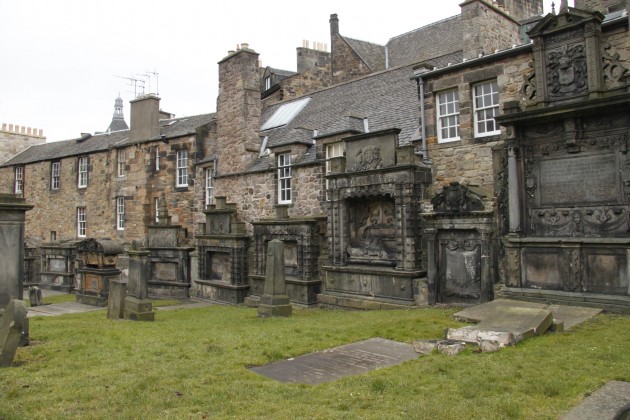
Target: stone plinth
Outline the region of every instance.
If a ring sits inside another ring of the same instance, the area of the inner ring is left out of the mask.
[[[108,310],[107,314],[108,318],[116,320],[124,317],[124,312],[126,293],[126,282],[118,280],[114,280],[109,282]]]
[[[0,194],[0,274],[0,311],[8,305],[11,299],[23,299],[24,255],[24,232],[25,212],[34,207],[26,204],[25,200],[9,194]]]
[[[124,302],[124,308],[123,315],[125,319],[145,321],[153,321],[155,316],[152,307],[152,303],[148,298],[148,285],[147,281],[149,274],[149,251],[128,250],[129,260],[129,270],[127,286],[127,295]]]
[[[284,245],[282,241],[278,240],[273,240],[269,242],[267,252],[267,263],[265,281],[264,293],[261,297],[258,307],[258,312],[260,317],[284,316],[291,316],[292,312],[292,307],[289,302],[289,298],[286,292],[286,286],[284,270]]]

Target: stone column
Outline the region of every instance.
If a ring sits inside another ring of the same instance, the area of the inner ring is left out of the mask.
[[[480,285],[480,302],[489,302],[492,298],[492,290],[493,282],[490,274],[491,270],[490,241],[490,234],[485,231],[481,231],[480,234],[481,244],[481,248]]]
[[[433,305],[437,303],[437,254],[436,244],[437,234],[437,229],[433,228],[427,228],[424,232],[427,238],[428,268],[428,304]]]
[[[152,308],[152,303],[148,298],[149,255],[149,251],[137,250],[128,250],[129,260],[129,270],[127,286],[127,296],[125,299],[124,318],[132,320],[154,321],[154,314]]]
[[[27,205],[24,199],[11,194],[0,194],[0,314],[13,298],[23,300],[24,255],[24,244],[25,212],[32,209],[33,205]]]
[[[509,212],[509,233],[514,234],[520,234],[522,231],[521,210],[519,180],[518,161],[517,156],[518,148],[514,145],[510,145],[508,148],[508,190]]]

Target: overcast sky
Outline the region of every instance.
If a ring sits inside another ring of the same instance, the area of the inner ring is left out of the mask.
[[[83,132],[105,131],[111,121],[115,98],[120,94],[124,101],[125,120],[129,123],[129,100],[134,99],[134,89],[129,80],[115,76],[140,79],[149,72],[159,73],[158,79],[153,75],[145,84],[145,93],[160,91],[161,108],[179,117],[215,111],[218,83],[218,62],[238,44],[246,42],[259,53],[263,65],[289,70],[296,70],[296,48],[302,46],[302,40],[325,43],[330,49],[329,14],[338,13],[341,34],[353,38],[383,44],[393,37],[459,13],[461,0],[422,1],[394,0],[379,2],[332,0],[300,1],[277,0],[272,2],[251,1],[147,0],[0,0],[0,122],[43,129],[48,142],[75,138]],[[552,0],[544,0],[545,13],[550,12]]]

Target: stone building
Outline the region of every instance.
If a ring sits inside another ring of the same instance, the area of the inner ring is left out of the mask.
[[[12,124],[3,123],[0,132],[0,163],[4,162],[31,146],[37,144],[46,143],[46,138],[43,134],[43,130],[20,126]]]
[[[297,49],[297,72],[260,67],[257,52],[244,43],[218,62],[220,91],[216,114],[177,119],[159,117],[159,98],[151,95],[132,101],[131,128],[65,142],[59,149],[33,147],[1,166],[3,191],[15,191],[18,173],[23,191],[36,206],[27,217],[27,236],[76,238],[81,225],[77,217],[58,213],[49,226],[34,226],[35,218],[73,203],[73,211],[89,210],[86,235],[143,240],[155,216],[155,199],[165,193],[165,209],[199,253],[192,267],[190,295],[232,303],[256,305],[261,295],[267,243],[275,238],[283,241],[287,292],[292,303],[309,307],[319,305],[369,309],[412,306],[454,301],[482,302],[498,296],[596,305],[623,310],[630,308],[628,263],[630,206],[627,192],[628,82],[630,43],[626,2],[602,0],[577,1],[573,9],[563,1],[556,12],[543,16],[541,0],[465,0],[460,14],[394,37],[383,46],[341,35],[339,16],[330,15],[331,52],[305,45]],[[100,177],[89,193],[75,186],[81,157],[89,154],[90,179]],[[50,187],[56,158],[72,190],[56,196]],[[124,231],[118,228],[120,199],[124,205]]]

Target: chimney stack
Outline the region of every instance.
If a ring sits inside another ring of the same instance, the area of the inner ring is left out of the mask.
[[[335,34],[339,34],[339,22],[338,15],[336,14],[332,14],[331,13],[329,23],[330,21],[330,28],[331,36]]]
[[[160,133],[160,127],[159,122],[160,116],[159,97],[153,94],[147,94],[130,101],[130,141],[142,141],[157,137]]]

